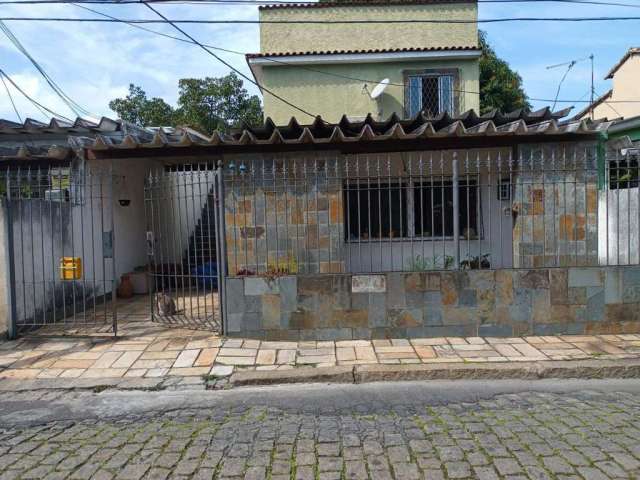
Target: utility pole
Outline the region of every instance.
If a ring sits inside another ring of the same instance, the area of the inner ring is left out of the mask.
[[[590,104],[590,116],[591,120],[594,120],[594,108],[593,106],[595,98],[594,99],[595,94],[594,81],[594,56],[592,53],[589,57],[591,65],[591,81]]]

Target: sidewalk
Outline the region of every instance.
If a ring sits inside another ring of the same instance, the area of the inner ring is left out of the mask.
[[[325,373],[349,371],[352,366],[435,365],[445,366],[496,365],[538,364],[592,360],[613,362],[640,358],[640,335],[556,336],[512,338],[436,338],[379,340],[286,342],[245,339],[225,339],[207,332],[169,327],[143,320],[123,322],[117,339],[105,333],[96,333],[83,336],[51,336],[56,330],[42,329],[31,336],[13,341],[0,341],[0,390],[26,385],[67,388],[96,385],[118,385],[133,388],[154,388],[179,385],[203,385],[234,374],[256,372],[250,382],[257,383],[257,372],[270,371],[322,369]],[[283,371],[264,383],[288,380]],[[415,366],[406,371],[417,371]]]

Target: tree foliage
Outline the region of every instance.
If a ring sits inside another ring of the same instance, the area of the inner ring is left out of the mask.
[[[109,102],[109,108],[117,113],[121,119],[137,125],[160,126],[169,126],[173,125],[174,109],[161,98],[147,98],[146,93],[142,88],[133,84],[129,84],[129,94],[124,98],[118,98]]]
[[[502,112],[508,112],[520,108],[531,109],[528,99],[522,85],[522,79],[519,74],[511,69],[508,63],[498,57],[492,47],[488,44],[486,32],[479,31],[479,41],[482,52],[480,60],[480,109],[482,114],[495,108]]]
[[[198,79],[188,78],[179,80],[179,87],[177,107],[173,107],[160,98],[147,98],[145,91],[141,87],[131,84],[129,88],[129,94],[124,98],[118,98],[111,101],[108,106],[124,120],[142,126],[188,126],[208,134],[215,130],[226,131],[230,128],[239,126],[243,122],[256,125],[262,122],[262,108],[259,98],[254,95],[249,95],[240,78],[233,72],[226,76],[217,78],[209,77]]]

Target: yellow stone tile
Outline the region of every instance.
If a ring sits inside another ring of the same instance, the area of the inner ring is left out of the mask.
[[[53,368],[70,369],[86,369],[92,366],[96,362],[93,360],[58,360],[53,364]]]
[[[199,367],[206,366],[212,366],[219,351],[219,348],[203,348],[193,366]]]
[[[142,355],[142,351],[135,351],[131,352],[124,352],[110,367],[117,368],[127,368],[131,367],[136,360]]]
[[[41,373],[42,369],[11,369],[0,372],[0,378],[7,379],[32,379],[37,377]]]
[[[178,356],[180,352],[176,350],[172,351],[147,351],[143,353],[139,359],[146,360],[175,360]]]
[[[126,373],[127,369],[122,368],[118,369],[114,368],[90,368],[85,371],[81,376],[81,378],[117,378],[122,377]]]
[[[39,375],[38,374],[37,378],[56,378],[60,376],[64,371],[63,369],[43,369]]]
[[[96,360],[89,368],[96,368],[100,369],[104,368],[108,368],[112,366],[114,362],[118,360],[123,354],[122,352],[115,352],[111,351],[109,352],[104,352],[99,359]]]
[[[196,376],[207,375],[210,369],[209,367],[188,367],[184,368],[171,368],[168,374],[171,376]]]
[[[78,378],[84,373],[85,369],[66,369],[58,376],[61,378]]]

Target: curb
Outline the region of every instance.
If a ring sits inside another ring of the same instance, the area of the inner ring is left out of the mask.
[[[513,379],[528,380],[551,379],[601,379],[610,378],[623,379],[640,378],[640,359],[546,361],[511,363],[455,363],[386,365],[374,364],[327,367],[306,367],[266,371],[238,371],[227,377],[218,377],[219,386],[209,384],[199,377],[189,380],[178,377],[138,378],[70,379],[64,381],[60,379],[0,380],[0,393],[33,391],[37,390],[74,391],[132,390],[147,391],[186,389],[203,389],[269,385],[312,383],[359,384],[375,382],[422,381],[437,380],[488,380]]]
[[[640,359],[630,359],[617,361],[603,360],[558,361],[523,362],[516,364],[418,364],[396,365],[359,365],[347,367],[305,368],[275,371],[245,371],[232,374],[228,382],[233,386],[266,385],[301,383],[352,383],[357,384],[386,381],[447,380],[480,380],[517,379],[526,380],[549,379],[593,379],[616,378],[640,378]]]
[[[241,371],[232,374],[229,381],[232,386],[265,385],[303,383],[356,383],[354,377],[354,368],[351,366],[337,366],[335,367],[322,367],[318,368],[310,367],[297,368],[285,370],[259,371]]]

